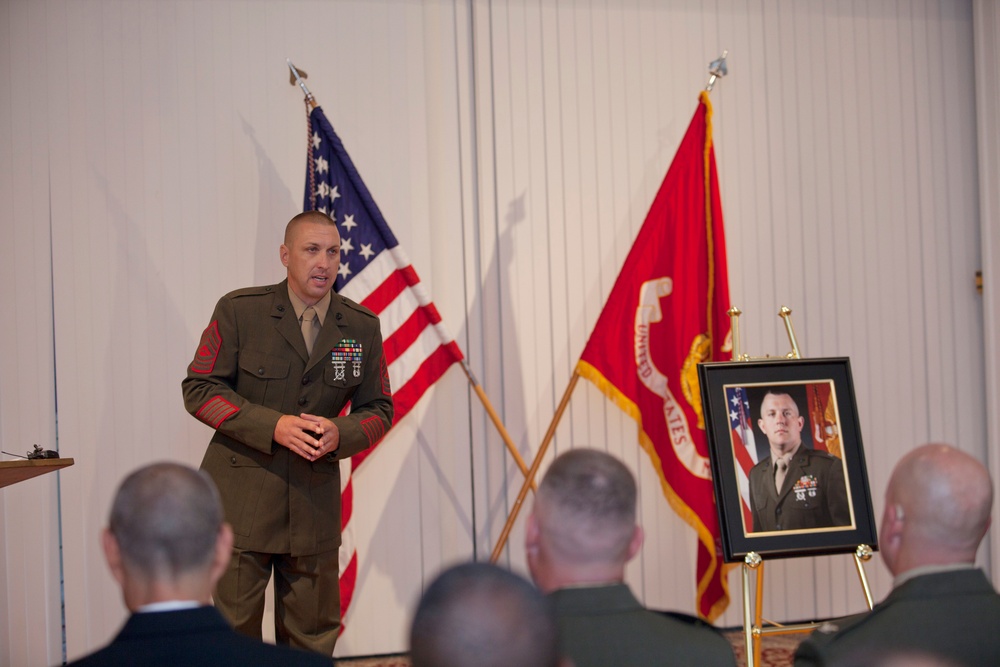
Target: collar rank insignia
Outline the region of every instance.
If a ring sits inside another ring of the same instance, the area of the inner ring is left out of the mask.
[[[795,492],[796,500],[800,501],[805,500],[807,496],[810,498],[815,498],[817,493],[817,482],[815,476],[811,475],[804,475],[794,484],[793,491]]]
[[[355,379],[361,377],[361,368],[363,360],[363,354],[362,345],[354,339],[346,338],[340,341],[331,351],[331,361],[335,369],[335,381],[345,381],[347,364],[351,365],[352,374]]]

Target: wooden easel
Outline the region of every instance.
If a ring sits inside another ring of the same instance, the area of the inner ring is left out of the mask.
[[[750,552],[745,556],[742,568],[744,635],[747,667],[756,667],[761,661],[761,642],[764,635],[800,634],[809,633],[822,623],[817,622],[798,624],[781,624],[763,618],[763,600],[764,562],[761,556],[755,552]],[[873,599],[863,563],[871,559],[873,551],[870,546],[862,544],[857,547],[854,553],[854,559],[867,605],[870,611],[873,606]],[[733,362],[750,361],[750,355],[741,354],[738,319],[742,312],[734,306],[727,311],[731,319],[731,329],[733,337]],[[792,311],[783,305],[778,314],[783,319],[792,350],[785,357],[792,359],[802,359],[790,319]],[[755,593],[751,604],[751,572],[756,574]]]

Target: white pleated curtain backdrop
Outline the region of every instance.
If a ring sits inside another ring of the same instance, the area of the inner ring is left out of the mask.
[[[985,436],[997,402],[994,353],[984,345],[984,297],[974,291],[975,271],[986,271],[986,330],[996,331],[989,281],[996,266],[996,215],[997,10],[992,3],[964,1],[592,0],[392,0],[311,2],[304,0],[9,0],[0,4],[0,263],[0,445],[18,454],[36,442],[77,460],[71,469],[0,491],[0,665],[57,664],[62,658],[61,575],[64,579],[66,648],[70,659],[107,642],[127,616],[96,539],[117,482],[135,466],[162,458],[198,464],[211,433],[183,410],[179,383],[217,298],[232,288],[281,280],[277,250],[284,224],[302,205],[306,129],[301,93],[287,84],[286,56],[310,74],[308,81],[524,455],[530,461],[697,103],[709,62],[728,48],[730,74],[713,90],[714,129],[734,302],[741,307],[744,350],[781,355],[789,349],[777,308],[788,305],[805,356],[851,356],[876,515],[892,464],[909,448],[930,440],[949,440],[996,466]],[[409,614],[422,589],[443,565],[471,557],[488,558],[522,478],[455,367],[384,442],[354,478],[359,584],[338,655],[404,651]],[[646,545],[628,569],[628,582],[649,607],[694,611],[695,534],[669,509],[631,421],[587,382],[579,383],[548,457],[573,446],[599,447],[619,456],[638,474]],[[826,617],[861,610],[865,603],[849,556],[776,561],[767,567],[766,615],[779,621]],[[503,562],[524,573],[523,519],[513,531]],[[729,577],[733,602],[719,624],[741,624],[738,570]],[[886,595],[891,580],[876,556],[868,569],[877,598]],[[997,570],[986,548],[981,561]]]

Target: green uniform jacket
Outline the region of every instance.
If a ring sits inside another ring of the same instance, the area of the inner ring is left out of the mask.
[[[232,291],[219,301],[182,385],[185,407],[193,415],[216,430],[200,466],[213,478],[220,491],[227,521],[234,526],[235,547],[265,553],[288,553],[299,556],[323,553],[340,547],[340,461],[376,444],[392,425],[393,407],[378,318],[372,312],[334,293],[311,356],[307,352],[285,281],[277,285]],[[331,418],[341,432],[338,451],[312,463],[273,441],[274,430],[280,416],[307,413]],[[350,400],[350,415],[337,416]]]
[[[1000,662],[1000,597],[982,571],[977,569],[920,575],[897,587],[869,613],[824,624],[801,643],[796,652],[794,665],[801,667],[853,663],[850,658],[866,657],[875,664],[880,653],[903,650],[918,651],[942,656],[965,667],[996,667]]]
[[[607,667],[611,666],[634,667],[735,667],[735,657],[729,642],[712,627],[691,617],[689,621],[670,617],[644,608],[624,583],[609,586],[577,587],[556,590],[549,594],[556,610],[562,655],[572,658],[575,667]]]
[[[801,446],[790,463],[780,494],[776,491],[774,470],[771,457],[766,458],[751,469],[749,480],[750,492],[750,502],[754,532],[809,529],[840,526],[850,526],[851,522],[842,460],[828,453]]]

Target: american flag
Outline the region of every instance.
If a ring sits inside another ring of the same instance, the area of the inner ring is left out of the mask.
[[[737,475],[741,498],[745,531],[751,531],[753,524],[750,511],[749,480],[750,471],[758,461],[757,451],[752,427],[750,407],[746,391],[743,387],[726,387],[726,393],[734,454],[737,464]]]
[[[451,335],[442,326],[440,316],[418,277],[321,108],[316,106],[309,115],[309,139],[303,210],[320,210],[337,222],[341,237],[341,263],[335,286],[337,292],[367,307],[380,317],[385,356],[394,399],[394,423],[402,419],[452,364],[463,360],[463,354]],[[340,589],[342,618],[347,616],[356,584],[357,556],[351,521],[353,502],[353,474],[373,450],[369,449],[353,457],[342,473],[342,544],[340,554]]]

